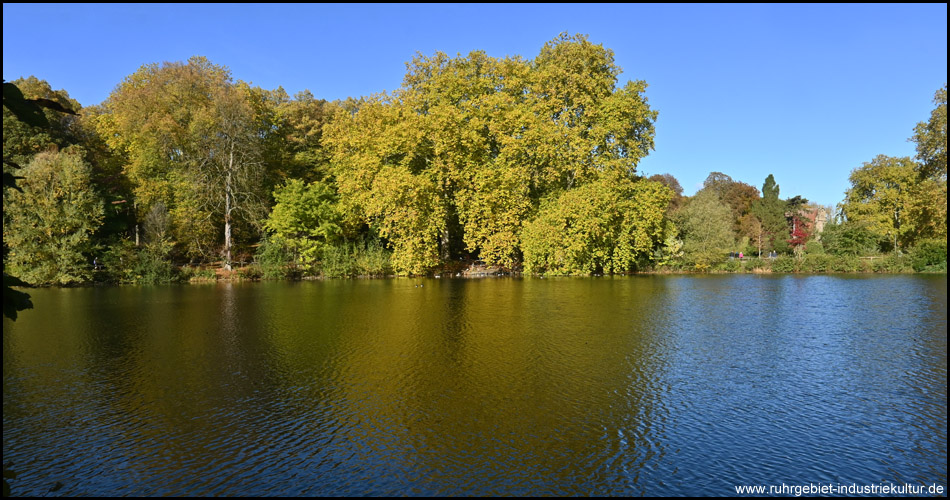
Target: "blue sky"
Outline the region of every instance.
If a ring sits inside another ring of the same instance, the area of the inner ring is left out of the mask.
[[[398,89],[408,62],[416,52],[457,54],[482,49],[492,56],[520,55],[529,59],[561,32],[580,33],[614,51],[616,63],[624,70],[619,81],[646,80],[649,105],[660,112],[656,127],[656,150],[640,163],[641,174],[672,173],[691,196],[711,171],[719,171],[760,188],[767,174],[774,174],[784,198],[799,195],[824,205],[841,202],[851,171],[878,155],[914,156],[914,143],[907,142],[917,122],[928,120],[935,91],[947,82],[947,4],[738,5],[546,4],[207,4],[3,4],[3,80],[34,75],[49,82],[54,89],[64,89],[83,105],[99,104],[126,77],[146,63],[185,60],[195,54],[230,68],[234,77],[270,89],[282,86],[291,94],[309,88],[317,98],[342,99]]]

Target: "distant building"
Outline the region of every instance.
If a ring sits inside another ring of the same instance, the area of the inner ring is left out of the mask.
[[[806,207],[794,212],[786,212],[785,215],[788,219],[795,217],[804,224],[803,229],[810,235],[815,235],[815,239],[820,241],[820,236],[823,231],[824,226],[828,218],[827,212],[824,208],[820,207]]]

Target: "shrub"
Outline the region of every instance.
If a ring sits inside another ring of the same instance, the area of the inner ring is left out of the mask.
[[[387,250],[378,239],[372,239],[361,243],[348,243],[326,246],[323,250],[323,258],[320,263],[319,270],[322,275],[328,278],[366,276],[385,276],[393,273],[393,267],[391,261],[392,252]]]
[[[176,281],[177,277],[173,265],[167,257],[167,253],[155,248],[147,247],[137,252],[137,261],[133,269],[133,273],[135,276],[134,282],[140,284],[153,284],[168,283]]]
[[[861,263],[858,258],[851,256],[837,256],[830,259],[830,267],[833,272],[858,272],[861,268]]]
[[[806,254],[823,254],[825,253],[823,245],[820,241],[815,240],[811,240],[806,243],[804,249]]]
[[[941,240],[932,239],[921,241],[911,252],[911,265],[915,272],[932,271],[946,271],[947,265],[947,244],[946,240]]]
[[[913,269],[909,264],[909,259],[903,256],[899,256],[891,254],[883,258],[874,260],[872,266],[873,272],[878,273],[896,273],[907,272]]]
[[[738,272],[742,269],[742,265],[740,260],[736,259],[729,259],[722,263],[717,266],[718,269],[728,272]]]
[[[288,249],[283,245],[269,238],[265,238],[260,244],[254,257],[254,262],[259,270],[261,279],[281,279],[286,278],[299,277],[299,272],[291,264],[293,257]]]
[[[179,268],[179,279],[182,281],[212,281],[217,279],[216,272],[212,269],[202,269],[186,265]]]
[[[781,256],[771,261],[772,263],[771,268],[773,272],[791,273],[796,271],[796,262],[793,258],[785,256]]]
[[[96,277],[111,283],[135,283],[135,276],[133,270],[137,262],[138,258],[134,244],[127,240],[121,240],[108,246],[97,261],[101,265],[101,269],[96,273]]]
[[[851,222],[840,224],[827,224],[822,235],[822,245],[827,252],[836,255],[850,255],[855,256],[872,254],[877,252],[877,239],[874,235],[865,225]]]
[[[120,284],[149,284],[170,283],[178,280],[179,276],[169,258],[169,249],[167,245],[154,244],[136,248],[133,243],[127,240],[121,240],[110,245],[102,255],[101,261],[97,259],[102,268],[96,272],[96,276],[104,281]]]
[[[357,252],[356,259],[356,269],[360,275],[369,276],[383,276],[393,273],[390,257],[392,252],[387,251],[378,240],[373,240],[368,242]]]
[[[323,258],[320,263],[320,271],[324,277],[333,278],[351,276],[355,275],[357,271],[355,253],[351,245],[346,244],[340,245],[330,245],[323,248]]]
[[[771,269],[771,259],[764,259],[755,257],[745,260],[744,265],[745,269],[749,271],[759,269]]]
[[[259,264],[253,263],[246,267],[239,269],[238,272],[240,279],[245,280],[260,280],[263,276],[263,272]]]
[[[804,272],[815,273],[822,273],[828,271],[831,266],[831,257],[823,254],[806,254],[800,265],[800,270]]]
[[[690,266],[699,271],[705,272],[711,269],[718,269],[720,264],[725,264],[728,258],[726,254],[722,252],[714,250],[709,250],[687,254],[684,259]]]

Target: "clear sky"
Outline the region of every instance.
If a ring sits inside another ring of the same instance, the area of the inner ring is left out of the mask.
[[[799,195],[825,205],[841,202],[851,170],[879,155],[914,156],[914,143],[907,142],[916,123],[929,119],[934,92],[947,82],[947,4],[780,4],[776,5],[582,4],[144,4],[3,4],[3,78],[7,81],[34,75],[86,105],[102,103],[117,84],[144,64],[186,60],[196,54],[231,69],[233,77],[271,90],[281,85],[291,95],[306,88],[328,101],[398,89],[413,54],[486,52],[493,57],[512,55],[533,59],[544,44],[562,32],[586,34],[591,42],[613,49],[616,63],[624,70],[619,81],[646,80],[649,105],[660,112],[656,127],[656,150],[640,163],[641,174],[672,173],[691,196],[712,170],[760,188],[767,174],[774,174],[783,198]]]

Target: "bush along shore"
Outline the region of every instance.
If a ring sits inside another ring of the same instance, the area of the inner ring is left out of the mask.
[[[249,262],[240,262],[231,270],[224,270],[220,264],[174,266],[170,261],[153,257],[143,250],[136,259],[134,254],[125,257],[122,263],[133,263],[127,267],[110,267],[102,263],[93,271],[91,280],[82,284],[150,284],[173,283],[209,283],[224,281],[297,280],[348,278],[393,278],[403,276],[446,278],[468,278],[518,276],[604,276],[602,272],[548,273],[525,273],[521,270],[489,265],[480,260],[460,259],[422,274],[397,274],[389,263],[388,252],[377,246],[353,247],[336,249],[324,260],[314,265],[296,264],[273,258],[266,249]],[[716,261],[685,261],[660,265],[650,265],[634,272],[614,273],[618,275],[643,274],[826,274],[871,273],[882,274],[947,273],[946,245],[935,243],[919,246],[907,254],[862,256],[807,253],[797,256],[751,257],[732,255]],[[109,258],[107,264],[119,264]]]

